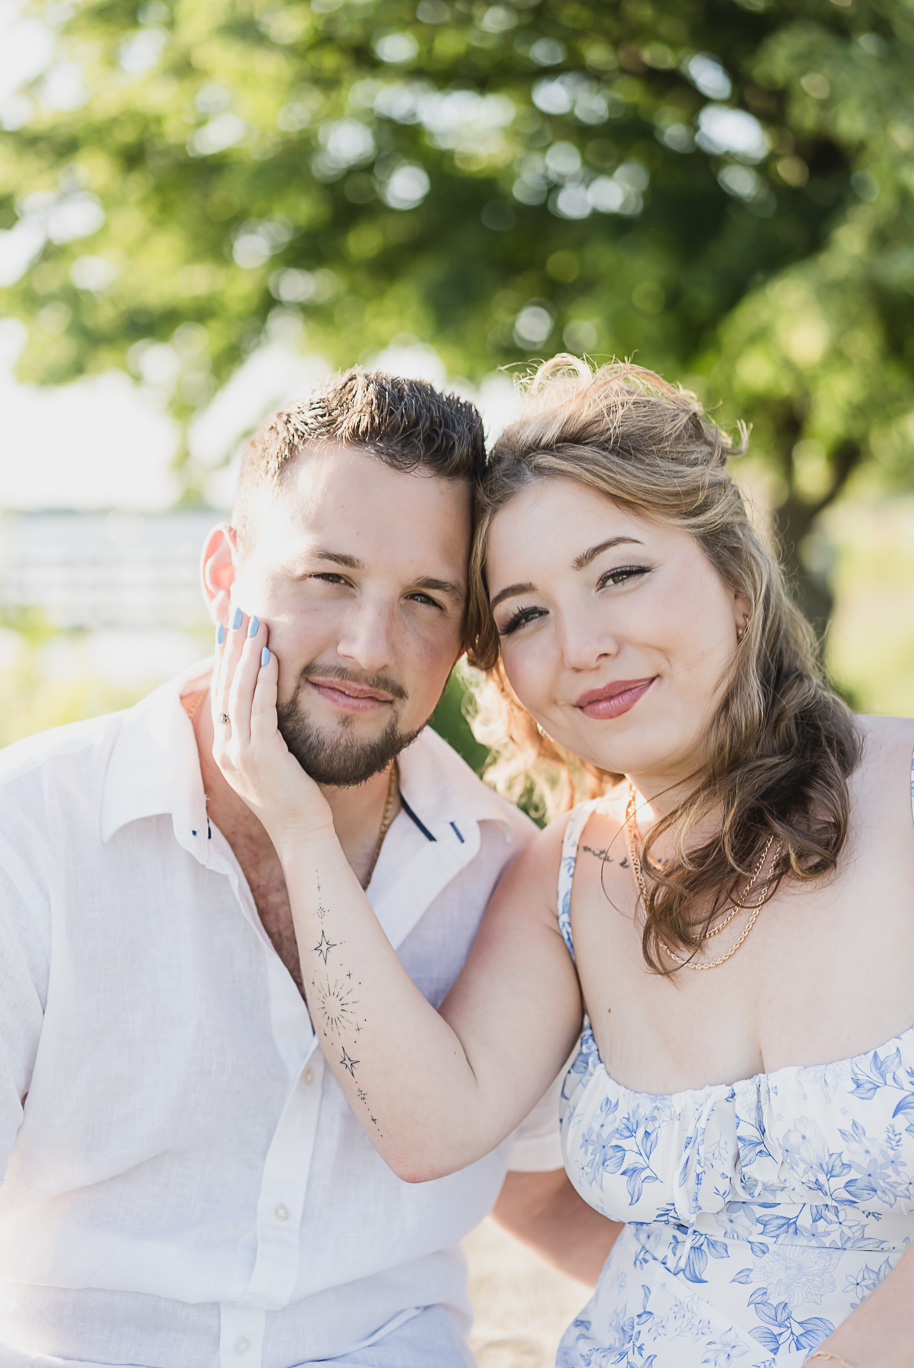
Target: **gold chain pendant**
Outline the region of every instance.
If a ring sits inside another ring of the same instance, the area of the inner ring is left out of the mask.
[[[749,910],[750,915],[746,925],[737,939],[727,952],[713,961],[698,963],[677,953],[658,935],[657,942],[663,951],[685,968],[695,971],[705,971],[718,967],[731,958],[745,941],[768,897],[768,890],[778,863],[783,842],[778,841],[770,866],[757,902],[750,906],[746,902],[762,871],[774,840],[773,835],[768,838],[759,860],[739,900],[734,903],[726,917],[714,928],[703,933],[700,940],[704,941],[718,934],[731,922],[738,911]],[[637,852],[635,843],[637,802],[634,787],[630,784],[625,820],[626,840],[640,905],[647,916],[648,897],[641,859]]]

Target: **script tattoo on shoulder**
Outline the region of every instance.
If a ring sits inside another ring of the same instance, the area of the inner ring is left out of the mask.
[[[597,849],[585,843],[581,843],[578,848],[580,853],[591,855],[605,862],[613,862],[613,858],[609,854],[608,848]]]
[[[623,869],[629,869],[629,862],[627,856],[623,855],[617,862],[616,857],[609,854],[609,848],[595,848],[583,843],[578,846],[579,853],[590,855],[598,859],[603,863],[618,863],[619,867]]]
[[[338,1049],[336,1063],[356,1082],[358,1066],[361,1062],[357,1040],[367,1020],[359,1014],[358,991],[362,986],[349,969],[336,974],[329,968],[330,960],[340,960],[333,952],[340,951],[345,944],[345,940],[335,941],[328,935],[326,925],[322,925],[320,937],[312,952],[321,962],[310,982],[311,990],[309,997],[315,1008],[321,1036],[331,1050]],[[359,1085],[354,1096],[365,1109],[372,1125],[380,1136],[382,1132],[365,1090]],[[318,877],[316,914],[323,924],[330,911],[323,901]],[[332,1054],[325,1048],[329,1060]]]

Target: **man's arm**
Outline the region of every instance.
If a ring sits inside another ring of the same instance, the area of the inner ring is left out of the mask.
[[[28,905],[29,896],[36,901],[40,895],[27,863],[9,841],[0,838],[0,1185],[4,1178],[8,1157],[23,1117],[23,1103],[28,1090],[41,1031],[48,976],[48,957]]]
[[[500,1226],[565,1274],[591,1286],[595,1285],[602,1267],[614,1241],[623,1228],[622,1224],[608,1220],[586,1203],[573,1188],[564,1169],[543,1172],[510,1171],[491,1214]]]

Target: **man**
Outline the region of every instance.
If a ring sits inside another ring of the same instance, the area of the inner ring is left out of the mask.
[[[124,713],[33,737],[6,752],[0,789],[0,1129],[0,1365],[143,1365],[147,1368],[285,1368],[322,1362],[383,1368],[461,1368],[469,1362],[464,1270],[455,1245],[498,1198],[503,1220],[523,1238],[559,1253],[570,1270],[594,1278],[611,1239],[611,1227],[577,1199],[558,1170],[553,1103],[484,1161],[446,1179],[418,1186],[399,1182],[376,1156],[316,1049],[281,868],[264,830],[226,784],[213,761],[207,663]],[[265,424],[245,449],[233,524],[213,531],[203,552],[203,588],[220,634],[254,611],[264,616],[279,660],[282,731],[291,750],[324,787],[346,855],[420,989],[437,1005],[458,973],[495,880],[531,835],[528,821],[486,789],[440,738],[424,728],[462,646],[473,481],[484,459],[480,420],[473,407],[417,382],[351,371]],[[352,1010],[352,985],[334,984],[334,1012]]]

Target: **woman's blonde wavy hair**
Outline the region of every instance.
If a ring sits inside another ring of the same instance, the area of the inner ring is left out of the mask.
[[[742,495],[727,469],[730,457],[746,450],[747,430],[741,425],[736,444],[707,416],[695,396],[642,368],[624,362],[593,369],[583,360],[562,354],[543,364],[529,382],[522,416],[503,433],[493,448],[479,494],[470,575],[468,660],[485,675],[474,684],[473,731],[493,751],[486,777],[509,798],[523,798],[550,817],[622,780],[572,756],[541,732],[514,694],[504,672],[485,579],[486,544],[493,517],[523,490],[543,480],[574,480],[640,517],[691,533],[728,588],[748,599],[750,609],[689,796],[651,830],[643,856],[652,873],[643,939],[645,961],[657,973],[673,972],[659,954],[660,938],[693,954],[716,916],[750,874],[769,836],[781,842],[782,857],[768,890],[772,894],[786,873],[805,881],[833,870],[848,830],[848,778],[859,758],[860,741],[850,712],[822,680],[812,629],[789,599],[781,569],[752,526]],[[661,868],[649,852],[663,832],[676,834],[676,856]],[[717,838],[696,842],[693,834],[712,817],[720,832]]]

